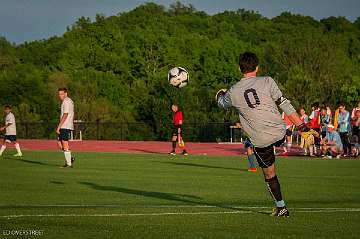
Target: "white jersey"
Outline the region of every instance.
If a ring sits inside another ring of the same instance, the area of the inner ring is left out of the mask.
[[[61,105],[61,114],[60,119],[63,117],[64,113],[68,113],[68,115],[64,123],[62,124],[61,129],[68,129],[73,130],[74,128],[73,119],[74,121],[74,104],[72,100],[68,97],[66,97],[63,101]]]
[[[12,124],[6,128],[6,135],[16,135],[16,126],[15,117],[13,113],[11,112],[10,112],[6,115],[5,120],[5,125]]]

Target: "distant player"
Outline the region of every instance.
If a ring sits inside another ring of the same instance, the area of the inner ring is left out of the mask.
[[[1,157],[6,148],[6,142],[10,142],[14,144],[17,151],[17,154],[13,155],[16,157],[22,157],[22,154],[19,143],[17,143],[17,139],[16,134],[17,134],[16,129],[16,123],[14,114],[12,112],[12,107],[9,105],[5,105],[4,110],[6,114],[5,121],[5,125],[2,127],[0,129],[2,131],[6,130],[5,136],[0,150],[0,155]]]
[[[173,122],[172,141],[172,151],[168,154],[172,155],[176,155],[176,146],[177,142],[179,143],[179,147],[183,149],[182,154],[186,156],[188,154],[185,148],[185,145],[182,136],[182,132],[183,116],[182,111],[180,111],[178,106],[177,104],[173,104],[171,107],[171,109],[173,113]]]
[[[58,144],[61,150],[63,150],[65,158],[65,165],[61,167],[64,168],[73,167],[73,164],[76,158],[72,157],[71,152],[69,146],[69,136],[74,128],[73,122],[74,116],[74,104],[72,100],[68,97],[68,90],[65,88],[59,88],[58,91],[58,96],[62,103],[61,106],[61,112],[60,121],[56,129],[56,133],[58,134]]]
[[[278,107],[287,114],[290,120],[297,126],[300,131],[308,131],[305,125],[300,119],[290,101],[284,97],[273,79],[267,76],[263,77],[257,77],[257,73],[259,68],[259,62],[257,57],[254,53],[246,52],[240,55],[239,64],[240,70],[243,74],[243,78],[228,90],[220,90],[217,94],[217,102],[220,107],[225,108],[234,107],[238,110],[241,124],[254,146],[254,151],[257,161],[263,172],[268,189],[276,204],[276,209],[272,215],[279,217],[289,217],[289,212],[282,197],[280,186],[275,170],[275,157],[273,149],[274,146],[280,146],[284,141],[286,130],[285,122],[282,119]]]
[[[249,166],[248,172],[257,172],[257,169],[255,163],[255,157],[253,147],[254,147],[249,139],[246,139],[244,142],[244,146],[247,151],[247,155]]]

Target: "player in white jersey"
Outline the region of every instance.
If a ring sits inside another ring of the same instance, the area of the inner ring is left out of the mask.
[[[16,133],[16,126],[15,117],[13,113],[12,112],[12,107],[9,105],[5,105],[4,110],[6,114],[5,120],[5,124],[4,126],[0,128],[1,131],[6,130],[5,136],[0,151],[0,156],[1,156],[6,148],[6,143],[9,142],[14,144],[17,151],[17,154],[13,155],[16,157],[20,157],[23,155],[22,154],[19,143],[17,142]]]
[[[74,129],[73,121],[74,119],[74,104],[72,100],[68,97],[68,90],[65,88],[59,88],[58,91],[58,96],[62,103],[61,106],[61,110],[60,121],[56,129],[56,133],[58,134],[58,144],[61,150],[63,150],[65,158],[65,165],[61,167],[64,168],[73,167],[73,164],[76,158],[72,157],[69,145],[69,137],[71,133]]]
[[[240,56],[239,63],[240,70],[243,74],[243,78],[228,90],[220,90],[216,96],[218,105],[223,108],[235,107],[238,110],[241,124],[254,146],[254,152],[259,165],[262,169],[268,189],[275,202],[277,208],[273,215],[279,217],[289,217],[289,212],[282,197],[279,181],[275,172],[275,157],[273,149],[274,146],[279,146],[284,142],[286,130],[285,122],[282,119],[278,107],[288,116],[289,120],[297,126],[300,131],[309,131],[301,120],[289,100],[284,97],[273,79],[267,76],[263,77],[257,77],[259,61],[256,55],[250,52],[246,52]]]

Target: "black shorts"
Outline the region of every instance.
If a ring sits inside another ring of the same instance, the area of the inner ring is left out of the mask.
[[[60,134],[58,134],[58,138],[57,136],[58,141],[69,141],[69,138],[72,130],[68,129],[60,129]]]
[[[268,146],[263,148],[255,147],[254,150],[255,156],[257,160],[259,167],[263,168],[267,168],[273,165],[275,162],[274,146],[277,147],[281,146],[284,142],[285,140],[285,136],[284,138]]]
[[[14,142],[18,140],[17,139],[16,135],[5,135],[4,138],[5,142],[6,141]]]
[[[178,126],[173,126],[172,133],[173,136],[178,136],[178,129],[180,128],[181,130],[181,126],[180,125]],[[182,129],[180,134],[181,136],[182,133]]]

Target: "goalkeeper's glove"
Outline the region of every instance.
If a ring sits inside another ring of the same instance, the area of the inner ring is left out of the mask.
[[[221,89],[216,93],[215,100],[218,101],[219,97],[225,95],[227,90],[225,89]]]

